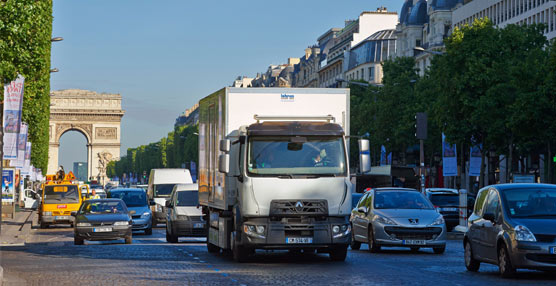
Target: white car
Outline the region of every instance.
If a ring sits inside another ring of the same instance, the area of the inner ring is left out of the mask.
[[[177,184],[174,188],[168,201],[166,201],[167,216],[166,231],[166,238],[168,242],[174,243],[178,242],[178,237],[206,237],[207,233],[207,225],[203,218],[202,210],[199,206],[198,191],[198,184]]]

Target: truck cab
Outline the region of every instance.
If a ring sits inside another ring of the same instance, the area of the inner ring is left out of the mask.
[[[71,171],[60,180],[56,180],[56,175],[47,175],[46,181],[42,186],[43,192],[39,212],[39,222],[41,228],[46,228],[50,225],[57,224],[70,224],[73,228],[74,218],[70,213],[74,211],[78,211],[84,198],[79,187],[79,184]]]

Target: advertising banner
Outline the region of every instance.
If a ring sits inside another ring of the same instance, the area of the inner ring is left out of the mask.
[[[381,148],[380,160],[380,164],[381,166],[386,165],[387,165],[386,153],[386,149],[384,145],[382,145]]]
[[[442,149],[443,171],[443,177],[457,176],[458,172],[457,167],[457,150],[455,144],[451,144],[447,142],[444,134],[442,134]]]
[[[195,162],[193,161],[191,161],[190,164],[190,171],[192,178],[193,182],[195,183],[197,180],[197,167]]]
[[[2,202],[12,202],[14,201],[14,197],[15,175],[15,169],[11,168],[4,168],[2,171]]]
[[[19,169],[21,169],[24,167],[25,153],[28,134],[28,126],[27,124],[22,122],[21,124],[20,131],[18,135],[17,150],[17,158],[13,160],[10,161],[10,166],[15,167]]]
[[[472,147],[471,147],[470,151],[469,172],[469,176],[480,176],[481,164],[481,159],[482,155],[481,153],[482,145],[477,145]]]
[[[22,174],[26,175],[30,175],[31,171],[30,161],[31,155],[32,144],[31,142],[27,142],[26,147],[24,159],[24,165],[23,169]]]
[[[24,88],[24,78],[20,75],[17,79],[4,86],[4,93],[3,128],[4,128],[3,149],[4,154],[2,159],[17,159],[17,151],[18,135],[20,131],[21,119],[21,113]]]

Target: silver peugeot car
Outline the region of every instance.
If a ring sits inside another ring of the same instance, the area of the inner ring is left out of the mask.
[[[516,273],[516,269],[522,268],[552,271],[556,270],[556,185],[542,184],[517,184],[513,183],[488,186],[480,190],[477,197],[473,213],[468,220],[468,230],[465,234],[463,244],[465,251],[465,264],[467,269],[474,272],[479,270],[481,262],[497,264],[502,277],[513,277]]]
[[[378,252],[383,246],[394,247],[408,247],[414,251],[424,248],[433,248],[434,252],[438,254],[444,253],[446,245],[446,226],[442,215],[437,212],[431,202],[422,194],[415,189],[397,188],[376,188],[366,192],[353,210],[350,219],[352,226],[352,237],[351,248],[356,250],[360,248],[361,243],[368,243],[370,252]]]

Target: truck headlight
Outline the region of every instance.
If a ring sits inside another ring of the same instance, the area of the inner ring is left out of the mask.
[[[244,225],[244,233],[249,236],[256,238],[265,239],[264,233],[265,229],[265,226],[263,225],[257,225],[259,226],[251,225],[246,225],[248,224]]]
[[[515,232],[515,236],[517,241],[521,241],[536,242],[536,239],[534,235],[527,227],[522,225],[519,225],[514,228]]]
[[[350,234],[351,232],[351,226],[348,224],[344,225],[334,225],[332,228],[333,234],[333,238],[338,238],[346,236]]]
[[[336,234],[340,232],[340,226],[335,225],[332,229],[334,234]]]
[[[129,222],[127,221],[118,221],[114,223],[114,226],[125,226],[129,225]]]
[[[76,226],[79,227],[88,227],[93,226],[89,223],[85,222],[79,222],[81,223],[77,223]]]
[[[43,211],[43,216],[52,216],[52,212],[50,211],[45,211],[44,213]]]

